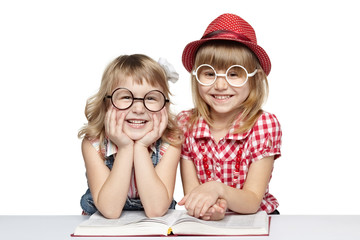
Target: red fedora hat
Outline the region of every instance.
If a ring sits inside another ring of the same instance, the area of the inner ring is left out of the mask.
[[[182,60],[184,66],[187,71],[190,72],[192,71],[195,60],[195,56],[197,51],[200,46],[206,42],[213,40],[226,40],[239,42],[243,44],[249,48],[257,57],[266,75],[270,74],[271,67],[271,63],[269,58],[267,54],[264,49],[257,45],[257,41],[255,32],[251,25],[239,16],[232,14],[222,14],[210,23],[200,40],[194,41],[187,44],[183,51]]]

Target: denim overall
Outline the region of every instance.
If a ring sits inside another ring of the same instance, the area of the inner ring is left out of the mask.
[[[91,215],[97,211],[97,207],[96,209],[89,187],[86,192],[81,198],[80,204],[85,214],[90,215]],[[140,200],[141,199],[132,199],[128,197],[127,198],[123,210],[144,210],[144,209]],[[159,139],[155,144],[155,152],[152,153],[151,157],[154,167],[158,164],[160,156],[160,151],[161,139]],[[114,160],[114,155],[111,155],[105,159],[105,163],[107,167],[111,170],[113,166]],[[175,209],[176,201],[172,199],[171,205],[170,203],[169,209]]]

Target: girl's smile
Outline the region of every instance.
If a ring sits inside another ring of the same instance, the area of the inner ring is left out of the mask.
[[[138,129],[144,128],[147,123],[149,122],[148,120],[140,119],[127,119],[126,121],[129,126],[129,127],[133,128]]]
[[[214,98],[218,101],[220,102],[224,102],[232,97],[234,95],[222,95],[214,94],[213,97]]]

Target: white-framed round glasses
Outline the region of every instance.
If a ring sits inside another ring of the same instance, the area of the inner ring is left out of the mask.
[[[246,84],[248,78],[253,76],[257,73],[257,69],[253,72],[249,74],[247,70],[243,66],[239,65],[233,65],[228,68],[225,74],[222,74],[216,73],[215,69],[210,65],[208,64],[202,64],[194,71],[192,73],[196,78],[199,84],[206,86],[210,86],[210,85],[214,84],[218,76],[223,77],[225,77],[226,80],[229,84],[230,85],[234,87],[240,87]]]

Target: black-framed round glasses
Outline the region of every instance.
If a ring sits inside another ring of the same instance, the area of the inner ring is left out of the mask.
[[[135,98],[132,92],[129,90],[125,88],[118,88],[113,91],[113,92],[111,96],[107,95],[106,98],[110,98],[112,103],[114,107],[120,110],[125,110],[131,107],[136,100],[144,102],[143,103],[145,108],[150,111],[153,112],[157,112],[163,109],[165,106],[169,101],[161,91],[157,90],[153,90],[145,94],[144,98]]]

